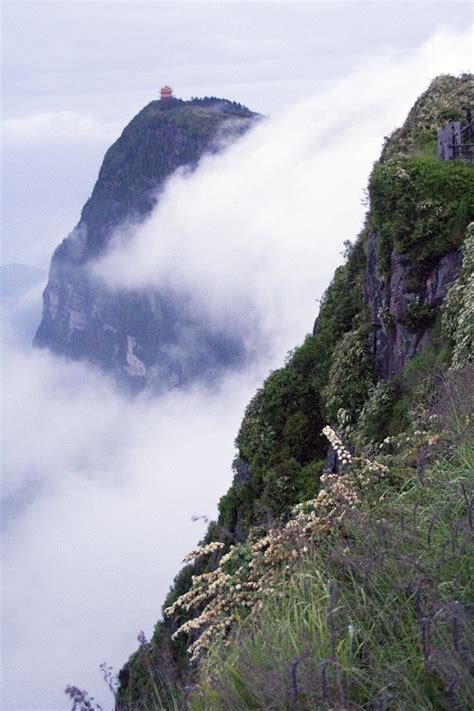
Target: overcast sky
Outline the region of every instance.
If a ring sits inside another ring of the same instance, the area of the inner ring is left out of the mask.
[[[68,682],[84,687],[111,708],[97,667],[105,660],[118,670],[136,646],[136,635],[142,627],[150,637],[164,596],[183,556],[203,534],[205,524],[190,521],[193,514],[215,515],[217,501],[230,484],[233,443],[246,404],[270,368],[280,367],[285,354],[310,332],[320,298],[340,260],[343,241],[355,238],[364,218],[363,191],[385,135],[402,123],[413,101],[440,72],[458,73],[471,69],[470,4],[450,2],[213,3],[21,2],[3,2],[4,100],[3,263],[18,261],[47,268],[53,247],[72,229],[93,186],[105,150],[142,106],[157,96],[161,83],[171,83],[179,97],[214,95],[234,99],[272,116],[221,156],[205,159],[194,175],[172,179],[158,207],[123,249],[118,249],[96,267],[105,279],[120,287],[157,286],[172,273],[177,284],[194,294],[198,308],[218,323],[262,328],[272,346],[243,373],[229,375],[212,394],[198,389],[169,393],[159,400],[144,396],[130,402],[109,380],[86,364],[71,364],[17,342],[20,312],[42,298],[38,286],[6,311],[3,388],[4,392],[3,521],[4,662],[2,711],[64,711],[70,707],[62,692]]]
[[[233,98],[263,112],[272,111],[345,73],[363,58],[391,49],[398,52],[413,48],[441,26],[462,29],[469,14],[469,3],[445,2],[244,2],[22,2],[4,2],[5,106],[7,117],[31,115],[39,111],[73,110],[115,119],[129,115],[156,96],[161,83],[167,81],[175,87],[178,96],[215,95]]]

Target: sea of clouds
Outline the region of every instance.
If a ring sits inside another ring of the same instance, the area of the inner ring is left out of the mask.
[[[268,348],[256,355],[244,372],[231,373],[210,390],[197,387],[169,392],[158,398],[143,394],[132,399],[120,392],[109,378],[86,363],[69,363],[44,351],[32,350],[15,332],[22,315],[10,307],[4,311],[3,422],[3,707],[7,711],[47,711],[70,708],[62,689],[71,682],[87,689],[108,709],[113,705],[97,668],[105,660],[118,670],[136,646],[136,634],[142,629],[150,637],[164,598],[182,558],[204,533],[205,525],[194,516],[215,516],[217,501],[230,484],[233,443],[245,406],[270,369],[280,366],[286,352],[300,342],[312,327],[318,302],[341,258],[344,240],[355,238],[364,220],[363,190],[385,135],[402,123],[415,99],[438,73],[458,73],[469,68],[470,34],[439,33],[416,52],[406,56],[389,55],[375,58],[321,95],[315,96],[263,121],[222,154],[206,157],[194,174],[179,173],[170,179],[157,207],[145,224],[127,234],[94,269],[113,288],[178,287],[191,294],[200,313],[223,329],[232,328],[257,342],[261,335]]]

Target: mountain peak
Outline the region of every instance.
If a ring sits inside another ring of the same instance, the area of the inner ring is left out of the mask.
[[[91,275],[88,263],[105,252],[116,229],[123,225],[140,223],[152,212],[167,179],[179,168],[195,169],[204,154],[217,152],[248,130],[259,115],[235,102],[215,97],[195,98],[188,101],[169,97],[152,101],[137,114],[106,153],[92,195],[84,205],[78,225],[56,250],[53,256],[48,284],[44,293],[43,317],[35,338],[35,344],[74,359],[88,359],[111,371],[134,388],[150,385],[158,387],[185,382],[239,363],[244,356],[243,340],[237,335],[232,336],[215,333],[208,324],[200,322],[189,311],[189,295],[176,292],[172,294],[156,290],[137,293],[111,291]],[[180,347],[181,332],[188,338],[191,331],[194,335],[192,358],[188,348]]]

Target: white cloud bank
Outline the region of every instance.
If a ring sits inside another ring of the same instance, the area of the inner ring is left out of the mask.
[[[70,682],[86,688],[108,706],[96,667],[104,660],[119,668],[135,647],[135,635],[142,627],[149,636],[182,554],[202,535],[202,525],[190,523],[192,514],[214,514],[217,499],[229,485],[233,443],[244,408],[266,368],[228,377],[217,392],[189,391],[171,393],[157,400],[141,397],[131,401],[118,393],[107,379],[88,366],[63,362],[46,353],[6,348],[3,376],[4,413],[3,566],[4,614],[2,642],[4,646],[3,707],[7,711],[50,711],[70,708],[61,690]],[[361,197],[371,162],[377,157],[383,135],[401,122],[416,97],[439,72],[463,72],[470,60],[470,34],[438,35],[410,57],[380,58],[335,86],[330,93],[289,108],[286,114],[267,121],[220,157],[206,159],[194,176],[173,178],[155,213],[129,244],[110,255],[104,275],[114,274],[114,284],[131,287],[166,280],[194,292],[200,306],[218,321],[246,319],[247,310],[261,318],[261,328],[273,340],[274,354],[266,367],[280,365],[280,354],[303,338],[315,315],[315,298],[320,296],[330,277],[344,239],[354,238],[362,219]]]
[[[68,709],[69,705],[63,693],[66,683],[82,684],[102,698],[107,695],[97,669],[104,660],[119,668],[136,646],[136,634],[143,627],[150,635],[165,595],[185,553],[193,547],[204,531],[203,523],[192,523],[192,515],[214,515],[217,499],[229,487],[233,444],[244,400],[249,398],[257,383],[247,375],[227,381],[225,389],[212,395],[199,391],[171,394],[159,400],[141,398],[131,401],[116,392],[110,382],[91,368],[58,360],[46,353],[18,353],[10,353],[4,381],[6,414],[3,434],[6,442],[3,491],[3,540],[4,616],[3,623],[4,667],[3,710]]]
[[[288,107],[286,111],[261,123],[221,155],[204,158],[195,174],[183,173],[173,176],[152,216],[130,236],[124,246],[123,235],[115,249],[98,264],[97,271],[112,286],[135,288],[159,284],[188,290],[196,308],[221,327],[243,330],[254,321],[275,346],[300,339],[314,315],[315,303],[339,259],[343,241],[354,236],[363,219],[362,191],[373,161],[379,153],[383,136],[402,122],[414,101],[437,73],[455,71],[466,66],[472,39],[468,33],[462,35],[438,34],[417,53],[408,57],[378,57],[325,93]]]

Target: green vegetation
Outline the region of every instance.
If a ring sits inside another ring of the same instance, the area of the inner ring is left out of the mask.
[[[474,78],[472,74],[464,74],[459,77],[444,75],[438,76],[418,99],[409,113],[404,125],[387,138],[381,157],[382,162],[399,153],[405,154],[424,153],[428,152],[435,153],[437,136],[436,129],[453,120],[463,120],[465,116],[465,107],[472,106],[474,91]]]
[[[406,417],[408,410],[410,397],[408,398],[404,412],[400,406],[403,390],[403,372],[399,377],[380,381],[370,387],[367,392],[367,397],[357,422],[357,431],[352,434],[355,441],[362,444],[382,442],[386,437],[396,435],[407,424]],[[410,387],[409,396],[413,393]]]
[[[324,391],[326,396],[326,409],[328,416],[328,421],[332,424],[338,423],[340,410],[344,410],[351,422],[355,421],[363,407],[370,387],[374,382],[373,359],[368,350],[368,326],[349,331],[340,341],[333,357],[333,361],[329,373],[328,384]]]
[[[425,269],[445,253],[461,244],[467,226],[474,217],[474,172],[470,166],[459,161],[442,161],[435,158],[398,156],[375,166],[370,179],[369,188],[371,203],[371,222],[379,237],[378,245],[380,268],[383,273],[390,272],[390,258],[393,249],[408,256],[413,266]]]
[[[170,113],[170,122],[176,126],[184,129],[189,133],[191,137],[210,139],[216,135],[217,128],[223,117],[217,112],[210,112],[198,106],[193,106],[189,107],[185,106]]]
[[[257,115],[252,112],[245,106],[238,102],[223,99],[212,96],[210,97],[204,97],[200,98],[196,97],[192,97],[190,103],[195,106],[206,108],[240,118],[248,118]]]
[[[341,337],[349,331],[357,323],[364,311],[364,280],[366,265],[365,247],[368,234],[368,228],[364,228],[354,244],[347,244],[346,255],[346,263],[336,269],[334,276],[321,302],[320,309],[315,327],[315,360],[317,360],[317,370],[315,374],[318,392],[321,392],[327,383],[334,351]]]
[[[430,331],[430,342],[395,375],[384,380],[380,380],[369,388],[363,408],[355,424],[345,428],[351,441],[366,452],[373,452],[386,437],[394,437],[410,428],[410,414],[415,402],[424,402],[433,387],[433,380],[442,375],[450,366],[453,354],[442,325],[441,313],[438,309]]]
[[[285,367],[272,373],[248,406],[236,442],[240,456],[247,462],[252,474],[250,480],[240,480],[237,460],[236,478],[230,490],[220,501],[218,523],[224,528],[237,534],[239,538],[245,537],[252,525],[265,518],[282,515],[310,489],[315,487],[317,480],[316,471],[321,472],[323,467],[314,464],[314,460],[321,460],[324,455],[324,444],[321,437],[315,436],[322,428],[320,399],[314,381],[316,364],[315,357],[315,339],[309,335],[304,344],[292,353]]]
[[[473,629],[470,607],[473,595],[471,569],[474,559],[469,540],[472,528],[468,494],[474,463],[474,440],[464,432],[454,448],[450,438],[459,434],[452,420],[445,441],[434,444],[436,435],[414,438],[395,456],[385,458],[399,475],[375,500],[381,489],[370,490],[360,507],[346,518],[336,535],[317,545],[308,540],[308,551],[300,554],[289,581],[283,574],[277,584],[279,594],[265,597],[258,613],[247,618],[227,643],[217,643],[205,660],[197,690],[192,694],[190,708],[196,711],[244,708],[300,709],[361,708],[404,709],[408,708],[435,709],[471,708],[474,703],[474,686],[470,671]],[[416,462],[432,441],[433,447],[425,471]],[[454,385],[451,379],[442,398],[451,398]]]
[[[288,524],[271,529],[263,538],[250,537],[247,542],[230,548],[225,556],[184,594],[190,608],[197,603],[199,614],[209,622],[197,636],[193,633],[191,649],[201,660],[190,685],[155,673],[156,650],[143,640],[139,651],[144,687],[147,691],[146,705],[127,705],[124,698],[117,709],[181,709],[185,700],[192,711],[235,709],[428,708],[439,709],[470,708],[474,702],[474,685],[472,677],[472,574],[472,474],[474,466],[474,435],[471,415],[472,365],[461,371],[450,370],[444,377],[431,373],[423,400],[415,403],[406,432],[383,443],[375,460],[349,455],[343,474],[326,476],[317,498],[293,510]],[[187,633],[176,631],[176,644]],[[202,626],[192,615],[193,630]],[[160,658],[160,674],[167,670]],[[179,609],[180,601],[175,599],[172,607]],[[335,446],[338,438],[328,433]]]
[[[405,324],[409,330],[416,332],[422,330],[426,330],[433,322],[436,316],[436,308],[432,305],[419,299],[416,299],[409,304],[405,318]]]
[[[122,223],[141,219],[150,212],[156,201],[156,190],[178,167],[187,166],[194,168],[205,152],[215,150],[220,128],[236,135],[244,132],[259,115],[234,102],[213,98],[201,100],[185,101],[175,99],[165,102],[153,101],[141,110],[126,127],[119,138],[107,151],[92,196],[83,208],[82,219],[87,223],[89,240],[93,238],[95,233],[103,240],[104,230]]]
[[[327,398],[331,407],[339,387],[325,389],[328,383],[334,349],[343,335],[348,333],[363,310],[363,278],[365,266],[364,244],[366,235],[363,231],[355,245],[348,245],[345,264],[337,269],[333,280],[322,300],[314,335],[308,336],[302,345],[289,354],[286,365],[270,375],[248,406],[236,442],[239,452],[233,485],[219,503],[218,524],[223,532],[230,532],[240,540],[246,537],[253,525],[278,517],[284,520],[292,505],[312,495],[317,490],[319,476],[322,472],[327,445],[320,433],[326,421]],[[358,404],[363,395],[357,379],[351,376],[344,391],[346,395],[355,389],[350,399]],[[243,480],[239,473],[242,458],[252,473],[251,479]],[[370,369],[370,358],[355,366]],[[360,345],[364,335],[355,338]],[[333,375],[332,384],[338,375]]]
[[[463,256],[463,262],[459,276],[448,292],[446,300],[443,306],[443,324],[444,332],[450,340],[453,350],[453,367],[460,367],[473,359],[474,349],[474,225],[469,226],[467,238],[462,248]]]

